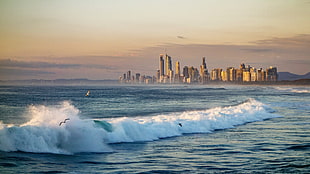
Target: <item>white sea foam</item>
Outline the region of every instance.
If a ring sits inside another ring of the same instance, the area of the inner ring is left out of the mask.
[[[29,113],[31,120],[23,125],[10,127],[0,123],[0,150],[5,151],[20,151],[42,153],[53,153],[70,154],[80,152],[110,152],[112,149],[107,145],[110,143],[143,141],[151,141],[174,136],[179,136],[185,133],[209,133],[217,129],[221,129],[232,128],[237,125],[244,124],[248,122],[261,121],[265,119],[277,117],[277,115],[270,112],[271,108],[253,99],[249,99],[241,104],[227,107],[218,107],[206,110],[198,111],[189,111],[181,113],[173,113],[166,115],[160,115],[149,117],[137,117],[110,119],[101,120],[112,126],[112,131],[107,131],[102,127],[98,126],[93,120],[83,120],[79,118],[79,110],[74,107],[71,103],[66,101],[56,106],[46,106],[42,105],[29,107]],[[66,118],[70,118],[70,120],[60,126],[58,124]]]
[[[310,89],[306,87],[275,87],[275,89],[282,91],[296,93],[310,93]]]
[[[66,101],[57,106],[46,106],[42,105],[36,106],[30,106],[28,109],[28,113],[32,118],[30,121],[20,126],[9,127],[2,124],[0,128],[3,127],[0,131],[0,150],[5,151],[23,151],[28,152],[51,153],[55,153],[70,154],[78,152],[107,152],[112,150],[102,141],[106,135],[106,131],[102,129],[98,129],[94,128],[94,123],[90,120],[81,120],[78,116],[79,112],[70,102]],[[65,120],[66,118],[70,118],[70,120],[60,126],[59,125],[60,122]]]

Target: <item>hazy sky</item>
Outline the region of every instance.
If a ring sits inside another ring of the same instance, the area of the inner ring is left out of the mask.
[[[225,68],[229,66],[238,67],[241,62],[252,65],[257,68],[265,68],[271,66],[277,66],[279,72],[287,71],[299,74],[310,72],[310,0],[150,0],[10,0],[0,0],[0,80],[13,79],[46,79],[69,78],[116,79],[128,70],[148,75],[155,75],[158,65],[159,54],[167,52],[172,58],[173,62],[180,61],[182,67],[186,65],[199,67],[202,57],[206,57],[209,70],[213,68]]]

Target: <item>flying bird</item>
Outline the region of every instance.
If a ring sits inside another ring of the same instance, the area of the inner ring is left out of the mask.
[[[59,127],[60,126],[64,123],[66,123],[66,121],[70,120],[70,118],[66,118],[65,120],[59,123]]]

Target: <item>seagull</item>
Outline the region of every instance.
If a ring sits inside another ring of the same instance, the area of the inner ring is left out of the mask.
[[[88,90],[86,94],[85,95],[85,96],[89,96],[90,95],[90,91]]]
[[[59,123],[59,127],[60,126],[64,123],[66,123],[66,121],[70,120],[70,118],[66,118],[65,120]]]

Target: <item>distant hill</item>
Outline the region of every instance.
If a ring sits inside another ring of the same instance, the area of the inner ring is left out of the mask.
[[[280,72],[279,71],[278,76],[279,74],[278,81],[293,81],[301,79],[310,79],[310,72],[307,72],[309,73],[303,75],[299,75],[288,72]]]

